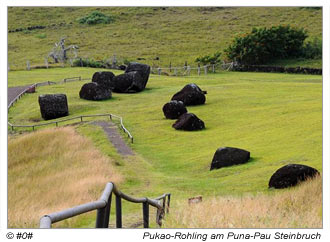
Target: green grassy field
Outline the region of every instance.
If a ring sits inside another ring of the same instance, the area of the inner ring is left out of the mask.
[[[57,41],[63,36],[67,37],[67,44],[75,44],[79,46],[79,56],[101,60],[111,57],[116,54],[122,62],[123,59],[134,60],[138,58],[144,58],[143,62],[151,65],[168,66],[171,61],[173,65],[183,65],[186,60],[192,66],[197,57],[207,55],[226,48],[237,34],[250,32],[253,27],[268,27],[276,25],[288,25],[306,29],[309,36],[308,40],[315,38],[322,38],[322,9],[291,7],[233,7],[229,8],[177,7],[162,8],[158,7],[93,7],[9,7],[8,12],[8,30],[38,25],[49,26],[45,29],[8,33],[8,60],[12,69],[26,68],[26,61],[30,59],[31,65],[37,65],[44,64],[44,59]],[[105,14],[114,16],[116,22],[109,24],[103,24],[92,26],[78,24],[77,19],[87,15],[95,9]],[[278,64],[289,66],[305,66],[321,68],[321,60],[291,60],[290,63],[281,60]],[[158,56],[160,60],[153,60]]]
[[[9,112],[9,122],[23,124],[32,123],[42,123],[37,99],[39,94],[52,93],[65,93],[68,97],[70,117],[85,114],[108,113],[118,114],[124,118],[125,125],[133,134],[135,142],[131,146],[138,156],[124,159],[117,155],[101,129],[87,124],[79,126],[78,130],[92,139],[96,145],[107,155],[117,157],[119,170],[127,180],[122,186],[126,191],[135,195],[157,195],[170,191],[175,199],[183,199],[200,194],[204,196],[232,194],[240,195],[246,193],[270,192],[267,187],[268,181],[275,170],[288,163],[299,163],[312,166],[322,171],[322,76],[279,74],[224,72],[205,76],[171,77],[151,75],[146,91],[135,94],[121,94],[113,93],[113,99],[99,102],[88,101],[79,98],[80,82],[75,82],[59,85],[39,87],[36,94],[26,94]],[[177,131],[171,127],[175,120],[165,120],[161,107],[170,100],[171,96],[185,85],[193,82],[208,92],[206,104],[188,108],[188,112],[193,112],[205,122],[206,129],[198,132],[189,132]],[[223,146],[230,146],[242,148],[250,151],[252,160],[247,164],[209,171],[209,166],[216,149]],[[28,79],[34,75],[40,79],[44,75],[51,79],[51,72],[47,76],[44,70],[27,72],[9,72],[9,86],[25,74]],[[94,74],[95,69],[73,68],[75,69],[58,69],[55,75],[59,78],[68,74],[78,74],[82,70],[86,76]]]

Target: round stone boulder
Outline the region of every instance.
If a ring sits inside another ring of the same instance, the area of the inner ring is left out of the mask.
[[[309,178],[313,178],[320,173],[315,169],[311,167],[305,165],[295,164],[290,164],[285,166],[284,166],[277,170],[271,177],[269,181],[269,188],[274,188],[278,189],[285,188],[297,185],[298,183],[299,182],[304,181]]]
[[[183,102],[174,100],[175,101],[171,101],[165,104],[162,109],[164,114],[167,119],[175,119],[179,118],[182,114],[187,113],[187,110]]]
[[[178,119],[172,126],[174,128],[178,130],[193,131],[197,130],[201,130],[205,128],[205,125],[203,121],[198,118],[195,114],[191,113],[183,113]]]
[[[186,106],[193,105],[197,105],[204,104],[206,100],[205,94],[207,93],[206,91],[202,91],[196,84],[187,84],[184,88],[175,94],[174,95],[171,100],[173,100],[182,101]]]
[[[115,76],[113,79],[114,85],[113,92],[124,93],[140,92],[141,91],[145,88],[143,80],[140,74],[140,72],[135,71],[131,71],[133,72],[130,72]]]
[[[68,107],[67,98],[65,94],[46,94],[44,95],[40,95],[38,99],[41,115],[44,120],[47,120],[54,119],[66,116],[69,114],[68,109]]]
[[[213,159],[211,165],[210,170],[217,169],[224,167],[232,166],[234,165],[243,164],[249,161],[250,157],[250,152],[242,149],[230,147],[222,147],[217,149],[213,157]]]
[[[134,62],[130,62],[132,63],[129,63],[125,70],[125,73],[133,72],[137,71],[141,75],[142,81],[143,90],[146,87],[150,73],[150,66],[148,65]]]
[[[112,95],[111,90],[103,87],[98,84],[95,82],[91,82],[83,85],[79,93],[80,98],[88,100],[98,101],[103,100],[110,99]]]
[[[103,71],[105,72],[95,72],[92,78],[92,82],[96,82],[97,83],[101,86],[107,89],[113,89],[114,87],[113,83],[113,79],[115,75],[111,72],[107,72]]]

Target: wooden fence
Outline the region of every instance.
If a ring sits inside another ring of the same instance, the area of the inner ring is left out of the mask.
[[[54,125],[58,128],[59,124],[67,121],[79,119],[78,120],[81,122],[85,121],[83,120],[84,118],[93,117],[109,117],[110,120],[114,120],[112,119],[115,118],[119,119],[120,125],[120,126],[125,133],[127,134],[133,144],[133,137],[129,131],[124,126],[122,117],[112,114],[93,114],[91,115],[84,115],[68,118],[60,120],[47,122],[45,123],[29,125],[13,124],[9,122],[8,123],[8,124],[11,128],[12,131],[14,131],[14,128],[32,128],[33,132],[37,127],[52,125],[56,124]]]
[[[119,190],[113,182],[108,182],[99,200],[81,205],[58,212],[52,213],[53,214],[44,215],[40,220],[40,228],[51,228],[52,224],[73,217],[92,211],[97,210],[97,214],[95,226],[97,228],[109,228],[110,215],[112,202],[112,194],[114,193],[116,197],[115,199],[116,209],[116,228],[122,228],[122,199],[134,203],[142,203],[143,223],[143,228],[149,228],[149,206],[153,206],[157,209],[156,218],[156,222],[160,227],[162,224],[162,218],[164,217],[165,213],[169,213],[171,193],[164,194],[154,199],[150,199],[146,197],[142,198],[135,198],[125,194]]]
[[[172,67],[171,64],[167,67],[151,67],[151,73],[161,75],[182,76],[188,76],[192,74],[202,75],[201,74],[207,75],[210,72],[214,73],[217,71],[215,70],[227,71],[232,70],[234,64],[233,62],[229,63],[226,63],[222,62],[224,63],[210,64],[201,66],[199,65],[195,67],[194,67],[187,65],[179,67]]]
[[[84,115],[68,118],[55,121],[52,121],[40,124],[27,125],[17,124],[13,124],[8,121],[8,124],[13,132],[15,128],[32,128],[33,131],[38,127],[50,125],[54,125],[55,123],[56,127],[58,127],[60,123],[61,123],[72,120],[76,120],[77,118],[81,122],[85,121],[82,119],[90,117],[109,117],[111,121],[113,118],[117,118],[119,121],[120,126],[125,133],[127,134],[133,144],[134,139],[132,135],[131,134],[126,128],[123,123],[123,118],[114,114],[94,114],[92,115]],[[80,81],[85,80],[87,79],[83,79],[79,76],[80,77],[74,77],[66,78],[59,82],[54,82],[48,81],[46,82],[36,83],[30,86],[25,89],[11,101],[8,105],[8,109],[24,95],[30,88],[34,88],[38,86],[57,84],[61,83],[65,83],[73,81]]]

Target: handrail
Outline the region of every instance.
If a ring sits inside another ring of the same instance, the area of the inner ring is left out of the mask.
[[[52,224],[75,216],[95,210],[97,210],[96,228],[107,228],[109,224],[111,204],[112,193],[116,194],[116,225],[118,228],[122,228],[121,219],[122,214],[121,209],[121,198],[134,203],[143,203],[143,215],[144,227],[147,228],[149,227],[149,210],[148,205],[154,206],[157,210],[156,222],[161,227],[161,221],[166,211],[168,214],[170,203],[170,198],[171,194],[168,193],[154,199],[144,198],[135,198],[121,192],[116,186],[113,182],[108,182],[99,200],[92,202],[87,203],[64,210],[46,215],[42,216],[40,220],[40,228],[51,228]],[[163,200],[163,204],[161,206],[160,202],[161,198]],[[167,209],[166,206],[166,197],[168,198],[167,205]]]
[[[30,128],[34,131],[35,127],[45,126],[47,125],[56,124],[57,127],[59,123],[69,121],[69,120],[80,119],[80,122],[83,122],[83,118],[92,117],[98,117],[102,116],[105,117],[109,117],[111,121],[113,117],[118,118],[120,121],[120,126],[123,130],[128,136],[131,140],[132,144],[133,142],[133,137],[129,131],[124,126],[122,117],[112,114],[93,114],[89,115],[84,115],[68,118],[56,121],[52,121],[40,124],[28,125],[17,124],[13,124],[8,121],[8,125],[11,127],[12,131],[13,131],[15,127],[19,127]]]

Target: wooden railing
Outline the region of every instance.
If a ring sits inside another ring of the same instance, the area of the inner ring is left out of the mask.
[[[79,77],[73,77],[65,78],[61,81],[58,82],[50,81],[41,82],[33,84],[32,85],[27,87],[9,103],[7,108],[9,109],[12,105],[26,93],[29,89],[38,87],[39,86],[51,85],[63,83],[75,81],[89,80],[91,79],[82,79],[81,76],[77,76]]]
[[[38,127],[50,125],[54,125],[55,124],[57,128],[59,124],[60,123],[77,119],[82,123],[84,118],[93,117],[109,117],[110,121],[111,120],[114,118],[115,118],[119,119],[120,123],[120,126],[125,133],[127,134],[133,144],[134,139],[133,138],[133,137],[129,131],[124,126],[122,117],[112,114],[93,114],[91,115],[84,115],[68,118],[60,120],[52,121],[44,123],[38,124],[29,125],[13,124],[9,122],[8,123],[8,124],[11,128],[12,131],[14,131],[14,128],[32,128],[33,132],[37,126]]]
[[[116,209],[116,228],[122,228],[122,199],[134,203],[142,203],[143,219],[143,228],[149,228],[149,206],[153,206],[157,209],[156,218],[156,222],[160,227],[162,224],[162,219],[165,215],[165,213],[169,213],[170,203],[171,194],[167,193],[154,199],[150,199],[146,197],[142,198],[135,198],[123,193],[118,189],[114,183],[108,182],[99,200],[81,205],[58,212],[52,213],[53,214],[44,215],[40,220],[40,228],[51,228],[52,224],[73,217],[92,211],[97,210],[97,214],[95,228],[109,228],[110,215],[112,200],[112,194],[114,193],[116,197],[115,199]]]

